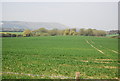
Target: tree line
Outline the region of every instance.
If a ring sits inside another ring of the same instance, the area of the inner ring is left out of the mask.
[[[93,29],[84,29],[84,28],[77,30],[76,28],[66,29],[62,30],[56,29],[49,30],[44,28],[40,28],[36,30],[34,30],[32,31],[28,29],[24,30],[22,34],[18,34],[8,33],[1,33],[2,35],[0,36],[5,37],[23,37],[38,36],[60,36],[58,35],[63,36],[68,36],[66,35],[70,36],[74,36],[76,35],[83,36],[105,36],[106,35],[106,31]]]
[[[105,36],[106,35],[106,31],[93,29],[85,29],[83,28],[78,31],[77,32],[76,28],[68,29],[61,30],[55,29],[50,30],[43,28],[38,29],[33,31],[29,30],[28,29],[23,32],[23,36],[27,36],[25,37],[32,36],[55,36],[59,35],[64,36],[68,35],[71,36],[75,35],[86,36]]]

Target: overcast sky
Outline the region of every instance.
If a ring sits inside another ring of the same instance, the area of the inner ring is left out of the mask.
[[[5,2],[3,3],[2,4],[2,20],[7,21],[24,21],[41,22],[57,22],[66,25],[70,27],[81,28],[93,28],[97,29],[106,30],[118,29],[118,7],[117,2],[70,2],[72,3],[68,2]]]

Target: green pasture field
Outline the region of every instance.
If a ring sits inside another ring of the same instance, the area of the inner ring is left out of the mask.
[[[5,79],[65,79],[70,78],[74,79],[75,75],[75,72],[80,72],[80,78],[83,79],[117,79],[118,75],[118,39],[108,38],[103,37],[75,36],[42,36],[40,37],[6,37],[1,40],[3,40],[2,51],[3,52],[2,57],[3,58],[2,65],[2,72],[3,70],[2,78]]]
[[[111,35],[106,35],[107,37],[114,36],[118,36],[120,34],[109,34]]]

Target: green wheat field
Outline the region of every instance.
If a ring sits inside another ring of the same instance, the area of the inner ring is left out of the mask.
[[[119,56],[118,49],[118,39],[112,38],[101,37],[85,36],[42,36],[40,37],[6,37],[2,38],[2,59],[3,57],[2,66],[2,73],[3,71],[2,78],[5,79],[65,79],[69,78],[74,79],[75,76],[75,72],[80,72],[80,78],[83,79],[117,79],[118,75],[118,54]]]

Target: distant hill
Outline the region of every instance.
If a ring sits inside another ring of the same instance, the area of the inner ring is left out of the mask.
[[[59,23],[49,22],[31,22],[17,21],[2,21],[1,25],[2,24],[1,26],[0,24],[0,30],[2,28],[3,31],[22,31],[26,29],[35,30],[41,28],[45,28],[50,30],[51,29],[57,28],[58,29],[65,29],[68,27],[64,25]]]

